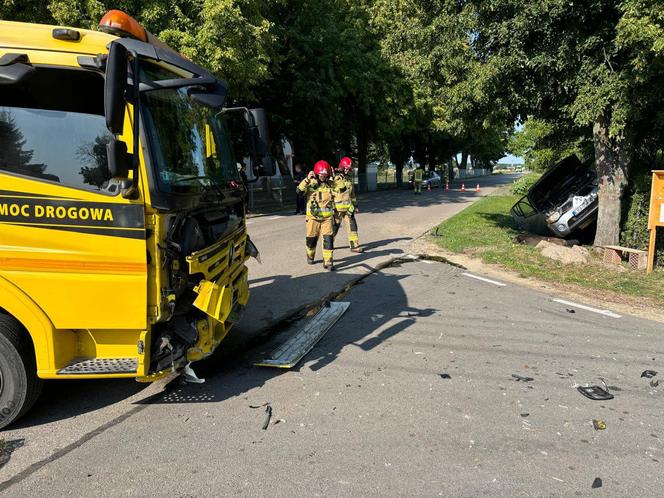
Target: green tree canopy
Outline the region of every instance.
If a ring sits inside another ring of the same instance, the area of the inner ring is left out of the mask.
[[[495,100],[507,103],[513,118],[529,116],[559,123],[564,127],[580,127],[593,135],[596,165],[600,179],[598,228],[595,241],[597,245],[617,244],[619,239],[622,195],[628,180],[636,146],[653,131],[653,125],[661,121],[662,92],[655,83],[663,78],[660,47],[662,21],[661,2],[634,0],[590,0],[586,2],[570,2],[566,0],[548,0],[537,2],[522,0],[474,0],[477,38],[475,44],[479,57],[491,70]]]

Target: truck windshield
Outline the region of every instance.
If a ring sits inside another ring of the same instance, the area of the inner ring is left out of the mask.
[[[186,88],[149,91],[143,94],[143,113],[152,160],[159,188],[162,192],[185,193],[196,193],[209,187],[205,180],[223,185],[239,177],[228,130],[224,118],[217,115],[217,111],[194,104],[188,97]]]

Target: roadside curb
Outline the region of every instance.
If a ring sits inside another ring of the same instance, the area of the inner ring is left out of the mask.
[[[453,253],[442,248],[426,237],[431,233],[428,231],[413,241],[412,246],[418,245],[414,252],[431,257],[441,257],[456,265],[460,265],[475,273],[489,277],[500,279],[509,283],[541,292],[553,298],[566,298],[599,307],[609,307],[621,313],[642,319],[664,323],[664,311],[658,310],[652,306],[631,304],[625,301],[637,301],[627,296],[619,295],[623,300],[612,299],[610,294],[604,299],[600,299],[595,295],[588,294],[592,289],[567,284],[563,285],[552,282],[540,280],[530,277],[522,277],[510,270],[499,266],[485,263],[480,259],[463,254]]]

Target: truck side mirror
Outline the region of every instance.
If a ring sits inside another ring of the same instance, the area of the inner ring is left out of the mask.
[[[252,163],[253,169],[255,176],[271,176],[275,174],[275,169],[273,160],[271,156],[271,149],[268,122],[265,110],[261,108],[257,108],[248,110],[253,120],[253,125],[251,130],[252,136],[252,141],[255,151],[255,159]]]
[[[127,86],[128,68],[128,53],[126,48],[122,45],[118,43],[111,43],[106,68],[104,94],[104,108],[107,127],[111,133],[116,134],[122,133],[124,125],[125,105],[125,91]]]
[[[109,171],[112,178],[120,178],[125,179],[127,178],[132,164],[131,156],[128,152],[126,143],[114,138],[113,137],[107,145],[107,158]]]

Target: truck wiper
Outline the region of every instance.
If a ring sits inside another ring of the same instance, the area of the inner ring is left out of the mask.
[[[209,180],[210,184],[214,190],[219,196],[220,200],[224,200],[225,196],[218,182],[214,178],[207,176],[199,176],[193,175],[191,176],[187,176],[176,179],[171,181],[171,184],[176,184],[184,181],[193,180],[202,180],[200,179]],[[201,184],[209,190],[210,186]]]

